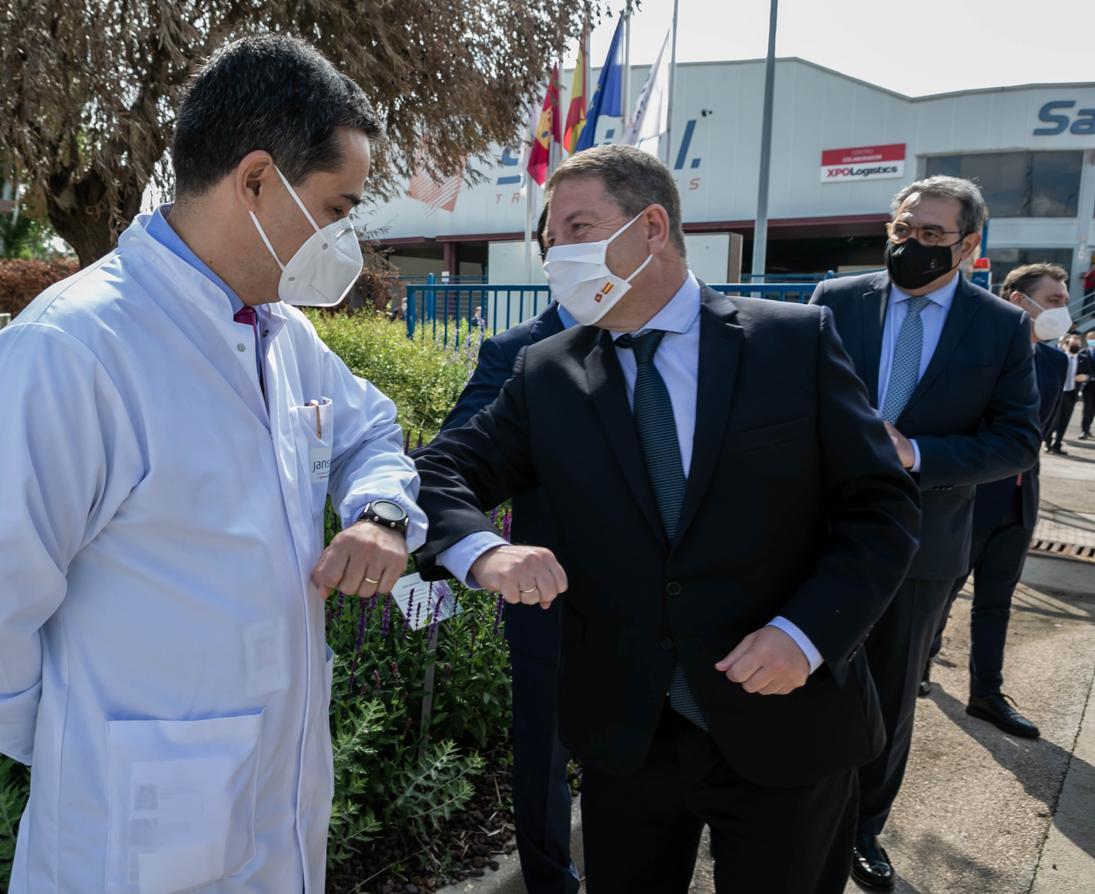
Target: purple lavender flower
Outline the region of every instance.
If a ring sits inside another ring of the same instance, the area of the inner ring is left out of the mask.
[[[381,637],[387,637],[390,628],[392,596],[389,594],[385,597],[385,601],[381,624]]]
[[[502,536],[504,540],[509,541],[510,537],[512,518],[512,511],[508,508],[503,516],[502,531]]]
[[[497,635],[502,619],[504,602],[503,598],[500,594],[497,599],[492,635]]]
[[[337,593],[337,605],[335,615],[335,619],[336,621],[341,619],[345,605],[346,598],[343,592],[340,589]]]
[[[357,631],[354,648],[355,663],[357,654],[361,651],[364,643],[367,620],[367,612],[364,607],[359,607],[359,614]]]

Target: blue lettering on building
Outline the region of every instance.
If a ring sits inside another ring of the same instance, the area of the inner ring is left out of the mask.
[[[1058,135],[1067,131],[1076,135],[1095,135],[1095,108],[1082,109],[1076,110],[1074,121],[1070,111],[1077,105],[1075,100],[1059,100],[1045,103],[1038,112],[1038,120],[1050,126],[1034,128],[1033,136],[1051,136]]]

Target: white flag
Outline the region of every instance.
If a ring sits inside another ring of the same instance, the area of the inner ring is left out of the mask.
[[[669,99],[668,91],[669,83],[669,57],[667,50],[671,38],[668,31],[658,56],[638,97],[634,114],[629,122],[622,143],[650,150],[639,145],[649,140],[656,140],[668,130]],[[657,154],[656,143],[653,148],[653,154]]]

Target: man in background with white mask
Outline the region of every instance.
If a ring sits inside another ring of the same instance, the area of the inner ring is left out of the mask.
[[[1039,502],[1039,463],[1023,473],[977,487],[969,565],[975,580],[971,614],[970,691],[967,713],[992,723],[1005,732],[1025,738],[1038,738],[1039,728],[1019,713],[1002,690],[1004,653],[1013,592],[1019,581],[1037,518]],[[1040,401],[1039,418],[1043,431],[1049,432],[1060,402],[1068,361],[1051,343],[1071,326],[1068,305],[1068,272],[1055,264],[1039,263],[1017,267],[1005,277],[1000,296],[1028,312],[1034,321],[1031,342]],[[951,605],[967,580],[969,573],[956,580],[932,646],[932,658],[939,652]],[[929,674],[926,668],[920,695],[930,692]]]
[[[31,800],[19,828],[11,891],[77,894],[156,894],[197,889],[214,894],[322,894],[333,778],[328,714],[333,656],[325,645],[323,599],[332,588],[365,596],[390,589],[426,532],[413,465],[403,452],[393,404],[325,348],[304,316],[288,304],[335,304],[346,294],[361,269],[361,253],[347,215],[361,199],[379,126],[365,94],[303,41],[262,35],[226,45],[198,72],[180,109],[172,153],[178,200],[134,221],[113,253],[38,297],[0,337],[0,376],[10,391],[0,443],[4,493],[0,508],[0,752],[32,766]],[[324,507],[330,493],[344,529],[323,549]]]
[[[700,284],[687,268],[678,193],[670,172],[655,158],[632,147],[601,146],[573,155],[550,179],[546,268],[554,297],[581,325],[524,348],[496,401],[416,454],[432,536],[417,558],[425,575],[446,574],[502,594],[507,602],[548,607],[559,598],[563,617],[559,707],[560,739],[584,765],[582,803],[587,885],[591,894],[688,891],[703,825],[711,827],[717,890],[796,894],[842,893],[851,863],[853,770],[881,748],[879,708],[859,646],[893,594],[915,548],[919,517],[915,492],[833,331],[829,311],[720,295]],[[493,533],[483,510],[540,486],[557,538],[552,547],[506,544]],[[788,350],[802,363],[787,367]]]

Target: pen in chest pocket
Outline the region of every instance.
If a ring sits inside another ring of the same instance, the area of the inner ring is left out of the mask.
[[[316,414],[316,435],[318,439],[322,439],[322,428],[320,406],[316,400],[311,400],[306,406],[314,406]]]

